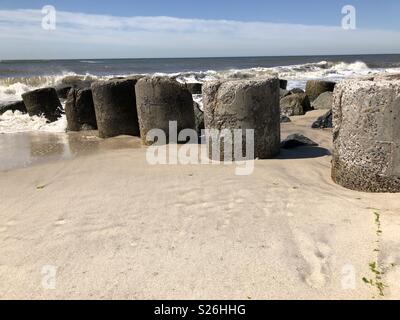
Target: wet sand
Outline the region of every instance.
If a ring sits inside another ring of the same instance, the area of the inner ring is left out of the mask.
[[[98,153],[127,148],[141,148],[141,144],[140,139],[134,137],[124,136],[117,137],[110,139],[101,139],[96,136],[97,133],[88,131],[83,133],[71,132],[65,133],[28,132],[12,134],[0,134],[0,171],[4,171],[62,160],[69,160],[78,157]]]
[[[249,176],[235,176],[235,165],[149,165],[146,161],[146,149],[140,146],[137,138],[123,137],[107,140],[97,139],[90,135],[45,135],[23,134],[13,137],[0,136],[2,170],[0,176],[0,297],[4,299],[28,298],[49,299],[117,299],[389,299],[400,298],[400,198],[398,194],[368,194],[347,190],[333,183],[330,177],[331,130],[310,130],[311,123],[322,111],[313,111],[302,117],[292,117],[293,123],[282,124],[282,139],[291,133],[299,132],[319,143],[320,147],[285,151],[276,159],[255,161],[255,172]],[[382,273],[382,293],[379,289],[376,270]],[[55,268],[56,272],[49,283],[49,268]]]

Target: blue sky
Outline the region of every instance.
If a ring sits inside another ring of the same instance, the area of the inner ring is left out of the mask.
[[[400,53],[400,0],[377,0],[302,0],[269,1],[201,0],[197,1],[181,0],[142,0],[138,1],[116,0],[110,1],[78,0],[0,0],[0,41],[7,44],[0,52],[0,59],[55,58],[169,57],[265,55],[339,54],[372,53]],[[45,5],[53,5],[57,10],[57,28],[53,31],[40,31],[41,9]],[[356,8],[357,30],[346,30],[341,29],[342,7],[349,4]]]
[[[358,20],[359,27],[367,28],[400,29],[400,20],[398,16],[400,12],[400,1],[396,0],[299,0],[272,1],[264,0],[153,0],[115,0],[111,1],[93,0],[0,0],[0,9],[38,9],[49,4],[54,5],[58,10],[124,16],[169,16],[185,18],[216,19],[224,19],[244,21],[259,21],[293,23],[320,25],[337,25],[341,18],[340,8],[345,5],[350,4],[356,7],[359,15]]]

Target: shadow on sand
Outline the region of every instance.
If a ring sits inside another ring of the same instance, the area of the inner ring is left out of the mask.
[[[331,155],[331,152],[327,149],[320,147],[307,146],[305,147],[299,147],[292,149],[281,149],[281,153],[280,154],[276,159],[296,159],[317,158]]]

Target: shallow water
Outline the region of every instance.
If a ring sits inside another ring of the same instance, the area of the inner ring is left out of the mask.
[[[141,148],[140,138],[124,136],[108,139],[101,139],[97,137],[95,131],[91,132],[89,131],[84,133],[59,133],[37,132],[27,132],[11,134],[0,134],[0,171],[15,169],[60,160],[66,160],[78,157],[111,150],[132,148],[130,149]]]

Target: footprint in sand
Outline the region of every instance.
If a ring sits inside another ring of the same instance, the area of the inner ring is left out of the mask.
[[[293,231],[295,240],[299,247],[299,250],[308,267],[306,271],[303,275],[306,283],[313,288],[318,289],[324,287],[327,281],[328,277],[329,265],[328,265],[331,254],[331,248],[325,243],[317,241],[317,243],[306,234],[298,231]]]

